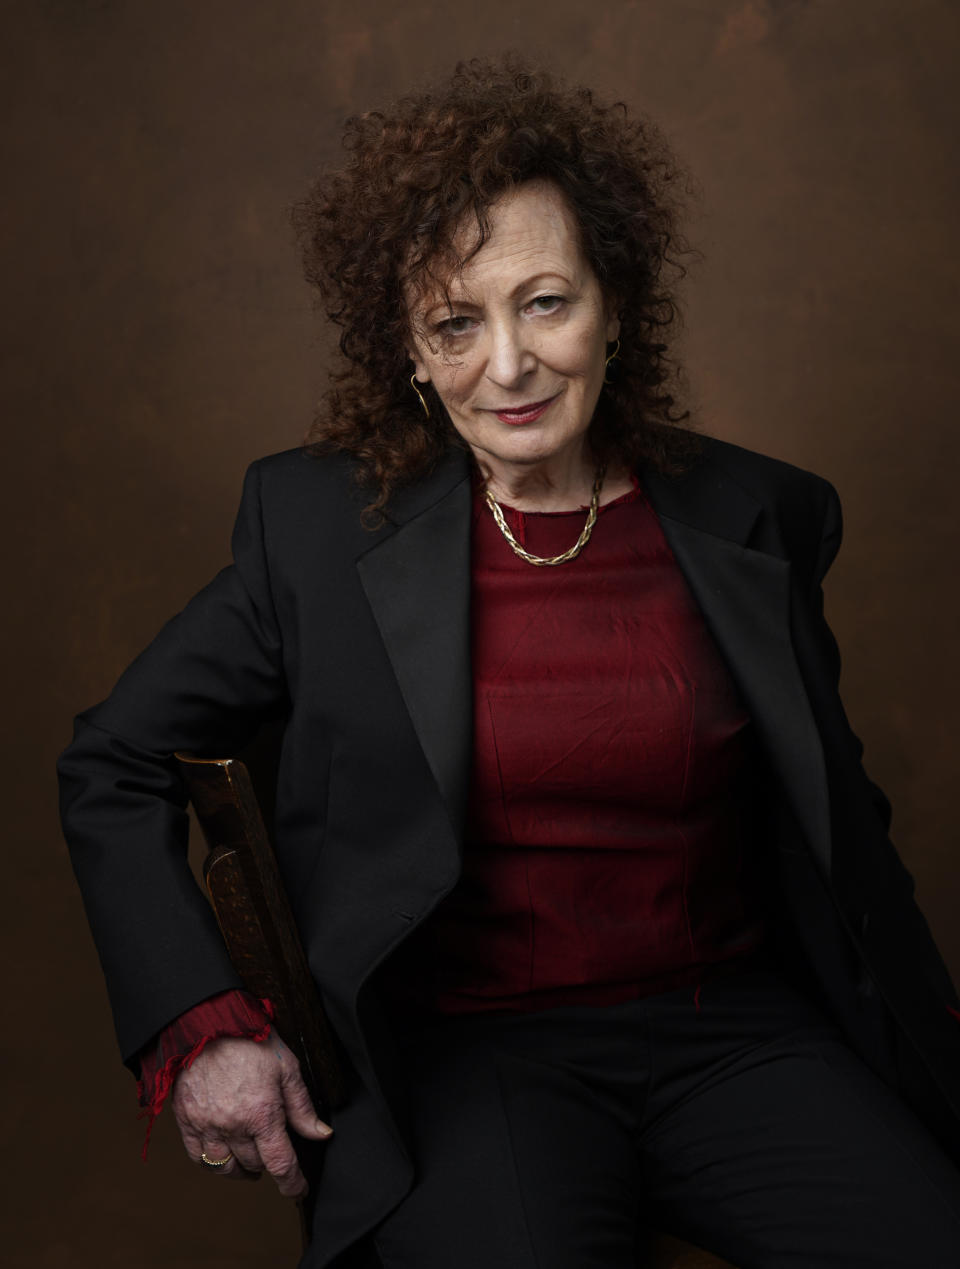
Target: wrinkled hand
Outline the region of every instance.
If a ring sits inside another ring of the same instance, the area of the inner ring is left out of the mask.
[[[300,1074],[298,1060],[273,1031],[265,1042],[239,1038],[222,1038],[209,1042],[190,1067],[179,1072],[170,1101],[187,1153],[198,1164],[203,1153],[211,1160],[234,1156],[215,1173],[237,1179],[257,1179],[264,1170],[274,1178],[282,1195],[297,1198],[305,1196],[308,1187],[287,1132],[287,1123],[305,1139],[325,1140],[333,1130],[318,1118]]]

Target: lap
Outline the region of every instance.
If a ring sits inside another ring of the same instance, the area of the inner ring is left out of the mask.
[[[526,1017],[443,1022],[410,1039],[408,1050],[418,1180],[406,1199],[376,1231],[375,1244],[385,1269],[491,1268],[630,1269],[642,1264],[646,1230],[651,1224],[692,1240],[742,1267],[954,1264],[960,1239],[960,1176],[916,1118],[851,1052],[832,1025],[780,980],[764,974],[705,987],[696,1011],[689,993],[678,992],[607,1009],[558,1009]]]
[[[838,1030],[810,1006],[809,1016],[798,1013],[790,1026],[782,1016],[778,1034],[723,1058],[713,1055],[713,1071],[699,1079],[691,1072],[654,1081],[641,1143],[645,1193],[662,1227],[697,1242],[745,1269],[755,1266],[934,1266],[947,1268],[960,1262],[960,1173],[923,1124],[844,1042]],[[732,991],[718,989],[718,1029],[723,1030],[725,1013],[737,1005]],[[665,1036],[653,1035],[654,1053],[669,1052]],[[711,1025],[711,990],[702,993],[707,1025]]]
[[[453,1262],[463,1269],[509,1265],[510,1269],[565,1269],[620,1264],[624,1238],[632,1239],[637,1217],[640,1170],[629,1134],[619,1129],[605,1108],[584,1097],[582,1087],[560,1067],[540,1060],[530,1046],[516,1045],[517,1032],[492,1038],[471,1034],[454,1036],[450,1031],[415,1049],[412,1065],[416,1070],[413,1112],[417,1181],[409,1197],[376,1232],[375,1243],[383,1264],[391,1269],[448,1269]]]

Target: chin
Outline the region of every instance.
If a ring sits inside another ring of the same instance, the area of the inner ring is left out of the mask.
[[[543,444],[537,445],[518,445],[509,446],[500,446],[496,449],[491,448],[485,452],[496,462],[514,464],[518,466],[534,466],[547,461],[560,452],[560,448]]]
[[[536,451],[546,456],[564,450],[585,436],[586,428],[557,428],[557,420],[542,419],[526,425],[497,424],[496,432],[488,435],[492,448],[506,452]]]
[[[498,455],[504,461],[513,461],[526,464],[547,461],[575,447],[581,446],[587,437],[584,431],[569,437],[559,438],[547,436],[517,436],[512,444],[506,443],[498,447]]]

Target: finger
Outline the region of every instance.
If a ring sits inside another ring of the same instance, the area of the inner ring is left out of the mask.
[[[300,1072],[299,1064],[293,1054],[277,1039],[277,1051],[281,1061],[281,1074],[280,1087],[283,1098],[286,1119],[294,1130],[305,1138],[324,1140],[333,1134],[331,1126],[318,1117],[308,1090]]]
[[[264,1166],[255,1143],[251,1138],[227,1136],[226,1141],[228,1149],[232,1152],[238,1165],[238,1169],[259,1176],[264,1170]]]
[[[239,1165],[230,1148],[223,1139],[208,1137],[203,1145],[199,1161],[206,1171],[224,1176],[229,1175],[236,1171]]]
[[[255,1137],[255,1141],[259,1155],[265,1169],[274,1180],[281,1194],[287,1197],[301,1198],[307,1194],[308,1187],[289,1137],[282,1127],[273,1126],[262,1135]]]
[[[233,1182],[259,1182],[264,1174],[260,1171],[252,1172],[239,1167],[236,1170],[226,1175],[225,1180]]]
[[[253,1170],[248,1170],[237,1162],[230,1170],[225,1168],[217,1170],[223,1174],[224,1181],[237,1182],[256,1182],[260,1180],[263,1175],[263,1169]]]
[[[192,1161],[199,1164],[201,1161],[201,1153],[203,1149],[203,1144],[199,1135],[186,1125],[178,1121],[182,1140],[185,1150]]]

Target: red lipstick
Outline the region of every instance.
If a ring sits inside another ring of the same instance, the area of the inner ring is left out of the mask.
[[[493,411],[499,420],[505,423],[515,425],[527,424],[536,420],[543,414],[556,398],[556,395],[546,400],[522,406],[515,409]]]

